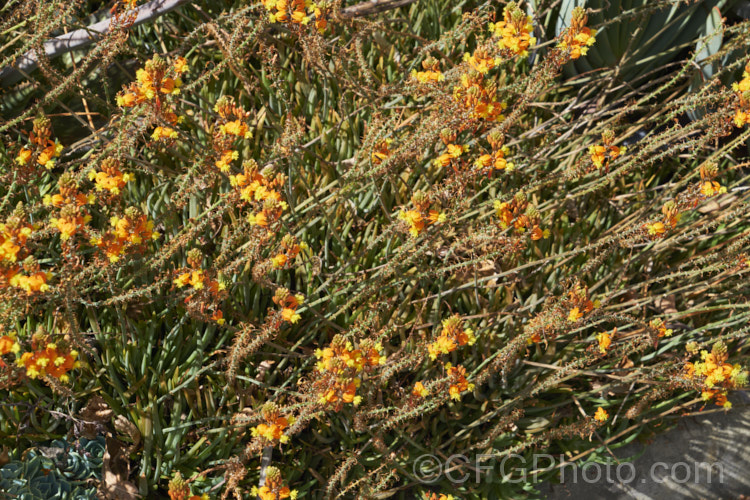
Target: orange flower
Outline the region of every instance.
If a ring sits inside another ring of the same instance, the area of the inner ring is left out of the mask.
[[[228,172],[231,167],[231,162],[239,157],[239,152],[232,150],[227,150],[221,153],[220,159],[215,162],[216,167],[223,172]]]
[[[487,52],[487,51],[481,48],[477,48],[473,54],[466,53],[464,56],[464,61],[468,62],[469,66],[476,71],[482,74],[486,74],[498,64],[502,60],[491,57]]]
[[[498,47],[509,55],[515,55],[526,56],[528,53],[528,49],[536,44],[536,38],[530,35],[533,30],[532,17],[525,14],[518,6],[515,2],[509,2],[503,10],[503,20],[490,25],[490,30],[495,36],[499,36]]]
[[[251,429],[251,432],[254,437],[259,437],[267,443],[271,445],[278,443],[285,443],[289,441],[289,435],[284,435],[284,431],[296,420],[292,417],[287,418],[280,416],[278,407],[272,403],[268,403],[260,410],[265,421],[257,426]]]
[[[16,162],[20,165],[24,165],[27,164],[32,155],[32,151],[28,149],[24,148],[22,148],[16,158]]]
[[[85,229],[85,225],[91,220],[91,216],[87,215],[83,216],[79,215],[67,215],[59,218],[50,220],[51,224],[61,233],[61,241],[66,241],[80,230]]]
[[[63,146],[57,142],[49,141],[47,146],[41,151],[37,157],[37,163],[42,166],[49,170],[50,169],[54,168],[55,164],[56,158],[60,156]]]
[[[90,181],[94,181],[96,190],[101,191],[105,190],[110,192],[115,195],[119,194],[126,184],[135,178],[132,174],[123,173],[118,167],[118,161],[111,159],[105,159],[101,165],[101,171],[91,170],[88,175]]]
[[[13,332],[11,335],[5,335],[0,338],[0,355],[4,355],[10,353],[19,353],[20,347],[16,340],[16,336]]]
[[[666,326],[662,320],[657,318],[649,322],[649,326],[657,331],[657,337],[660,338],[665,337],[670,337],[673,333],[673,329],[667,329]]]
[[[411,79],[423,84],[434,83],[440,82],[444,80],[444,76],[439,68],[439,63],[434,57],[427,57],[422,63],[423,71],[412,70],[410,75]]]
[[[177,131],[169,127],[157,126],[152,134],[152,139],[156,141],[165,140],[175,139],[178,135]]]
[[[216,310],[212,315],[210,319],[214,321],[219,325],[221,326],[225,323],[225,319],[223,317],[223,312],[220,310]]]
[[[39,271],[30,274],[31,275],[16,274],[10,278],[9,283],[10,285],[26,291],[27,295],[31,295],[37,292],[44,292],[50,289],[47,281],[52,277],[51,273]]]
[[[449,318],[442,321],[442,325],[443,329],[440,336],[436,340],[436,341],[428,346],[429,357],[434,360],[441,354],[447,354],[455,350],[458,346],[471,345],[475,344],[476,338],[470,328],[464,328],[462,320],[459,315],[454,315]]]
[[[542,230],[539,226],[534,226],[530,234],[531,239],[535,241],[539,240],[543,238],[548,239],[550,235],[549,229]]]
[[[439,224],[445,222],[446,216],[438,211],[429,209],[431,202],[429,198],[423,193],[418,191],[412,197],[412,203],[416,208],[412,210],[400,210],[398,218],[406,223],[411,236],[416,238],[424,229],[427,224]]]
[[[590,146],[588,151],[593,164],[597,169],[608,166],[610,162],[616,159],[628,150],[625,146],[620,147],[611,145],[615,138],[614,132],[607,130],[602,135],[602,139],[603,145],[596,145]]]
[[[455,400],[460,400],[461,393],[474,390],[474,384],[468,383],[466,376],[466,369],[460,365],[455,367],[448,363],[445,366],[447,370],[447,373],[451,381],[449,388],[450,397]]]
[[[424,398],[428,395],[428,391],[424,386],[422,382],[417,382],[414,387],[412,393],[412,395],[422,398]]]
[[[240,120],[234,120],[220,126],[220,130],[222,134],[233,135],[242,138],[248,139],[252,138],[252,133],[249,128],[247,124]]]
[[[595,39],[596,31],[585,26],[587,19],[583,8],[579,6],[573,9],[570,27],[561,35],[557,48],[564,51],[568,51],[570,59],[577,59],[587,54],[588,48],[595,43]]]
[[[372,162],[375,166],[381,164],[383,160],[390,156],[391,152],[389,149],[389,147],[392,141],[391,139],[386,139],[377,143],[374,148],[371,157]]]
[[[32,227],[24,223],[18,222],[17,223],[9,224],[0,223],[0,261],[16,262],[21,251],[26,244],[28,237],[32,232]]]

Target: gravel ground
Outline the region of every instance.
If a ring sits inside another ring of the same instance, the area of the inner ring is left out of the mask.
[[[587,500],[615,500],[730,499],[735,500],[750,493],[750,409],[750,396],[740,393],[734,401],[732,411],[683,418],[674,429],[655,437],[650,444],[632,443],[613,451],[620,458],[642,454],[635,461],[611,466],[594,466],[589,470],[568,468],[562,484],[546,483],[541,489],[543,495],[550,500],[582,499]],[[596,481],[597,473],[601,478]]]

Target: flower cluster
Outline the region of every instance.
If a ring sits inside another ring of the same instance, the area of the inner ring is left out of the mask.
[[[718,182],[714,180],[718,173],[718,166],[714,163],[707,163],[700,167],[699,171],[701,179],[700,186],[700,192],[703,197],[708,198],[718,194],[722,194],[726,193],[726,187],[721,186]]]
[[[497,93],[497,84],[490,80],[485,79],[482,73],[472,69],[467,72],[462,74],[460,78],[459,85],[454,86],[453,93],[454,101],[458,103],[465,109],[469,111],[469,116],[473,119],[480,119],[492,122],[498,122],[504,119],[503,111],[507,108],[507,103],[498,100]]]
[[[590,300],[588,287],[577,282],[569,292],[566,302],[566,306],[570,308],[568,319],[569,322],[575,322],[582,318],[586,314],[590,312],[595,308],[598,307],[598,303]]]
[[[33,230],[32,226],[22,221],[20,215],[13,215],[4,223],[0,223],[0,263],[15,263],[27,253],[26,246],[27,241]]]
[[[710,352],[703,349],[700,353],[701,361],[686,363],[685,370],[688,378],[698,383],[702,388],[702,396],[705,401],[714,399],[716,404],[727,408],[731,407],[731,403],[727,400],[727,390],[743,387],[747,384],[748,372],[737,364],[733,365],[727,362],[728,356],[727,346],[721,341],[717,341]],[[688,344],[689,352],[693,350]]]
[[[231,171],[231,162],[239,157],[239,153],[234,144],[237,139],[248,139],[252,138],[252,132],[247,122],[249,114],[241,107],[235,104],[234,99],[229,96],[223,96],[217,100],[213,110],[218,114],[218,126],[214,128],[213,139],[213,147],[217,154],[218,159],[215,161],[215,165],[220,171],[225,173]]]
[[[701,201],[707,198],[720,194],[726,193],[726,188],[714,180],[718,173],[718,166],[714,163],[706,163],[699,168],[701,180],[697,185],[694,185],[684,193],[676,200],[671,200],[665,203],[662,208],[662,216],[661,220],[655,220],[645,223],[642,228],[650,239],[657,239],[663,237],[669,229],[674,229],[681,218],[681,211],[695,207]]]
[[[492,149],[490,153],[486,153],[478,157],[474,164],[475,168],[489,176],[495,170],[511,172],[515,167],[514,163],[507,160],[507,156],[510,152],[509,148],[503,144],[504,138],[501,133],[494,131],[488,135],[488,141]]]
[[[296,324],[302,317],[297,313],[297,309],[304,303],[304,296],[300,294],[291,294],[288,289],[281,287],[276,290],[276,292],[272,300],[277,306],[281,307],[281,319],[287,323]]]
[[[134,176],[128,173],[124,173],[120,170],[118,161],[111,158],[105,158],[102,162],[98,171],[92,168],[88,175],[89,179],[95,183],[95,188],[97,192],[105,191],[118,196],[127,183],[134,180]]]
[[[272,446],[279,443],[285,443],[289,441],[289,436],[283,433],[295,421],[294,417],[281,417],[278,406],[273,403],[266,403],[260,411],[265,422],[259,424],[251,429],[252,436],[257,437],[263,442],[263,446]]]
[[[283,500],[288,498],[296,500],[298,492],[295,490],[290,490],[289,486],[284,486],[280,470],[272,465],[266,468],[266,478],[265,485],[259,488],[254,486],[251,491],[251,495],[262,500]]]
[[[440,136],[446,148],[445,152],[433,161],[434,165],[441,167],[451,166],[456,171],[459,169],[458,164],[459,159],[463,153],[468,151],[468,145],[463,145],[455,144],[458,135],[453,131],[446,128],[441,131]]]
[[[663,219],[649,222],[644,225],[644,228],[650,238],[654,239],[662,237],[668,229],[674,229],[679,221],[681,217],[677,204],[675,202],[670,200],[662,206],[662,211]]]
[[[314,354],[318,360],[316,369],[320,377],[316,382],[316,388],[319,395],[319,403],[330,405],[338,412],[344,403],[350,403],[356,406],[361,402],[362,397],[356,395],[357,388],[361,385],[361,374],[385,363],[386,358],[382,353],[382,346],[365,338],[355,350],[352,343],[339,334],[332,339],[330,346],[323,349],[317,349]]]
[[[649,321],[649,326],[653,329],[655,333],[657,338],[669,337],[673,334],[673,330],[667,328],[664,322],[661,319],[657,318]]]
[[[190,488],[186,481],[181,476],[180,472],[177,472],[173,478],[168,482],[168,493],[170,500],[209,500],[209,497],[206,493],[200,496],[191,494]]]
[[[23,260],[22,271],[17,267],[12,267],[6,270],[1,278],[0,285],[1,289],[5,280],[12,287],[18,288],[24,291],[30,296],[38,292],[46,292],[49,288],[48,282],[52,276],[52,272],[46,272],[41,270],[37,261],[32,255]]]
[[[32,351],[22,353],[16,360],[17,365],[24,368],[28,377],[33,379],[47,376],[55,378],[63,382],[67,382],[69,378],[68,372],[79,367],[81,362],[77,361],[78,354],[77,350],[61,348],[55,343],[42,343],[42,346],[37,346],[38,342],[32,341]]]
[[[121,91],[116,98],[117,105],[121,107],[133,107],[141,103],[148,101],[160,102],[160,96],[179,94],[182,83],[180,75],[187,71],[188,65],[184,58],[177,58],[171,68],[168,62],[156,54],[154,57],[146,62],[143,68],[138,69],[136,73],[136,82],[131,83],[126,91]]]
[[[737,96],[738,100],[735,111],[734,122],[737,127],[741,127],[749,123],[750,123],[750,62],[745,67],[742,80],[732,84],[732,88]]]
[[[88,204],[92,204],[95,200],[94,195],[86,195],[79,192],[75,181],[69,173],[63,173],[58,182],[58,193],[51,195],[46,195],[43,199],[43,205],[61,209],[57,217],[50,217],[50,225],[61,234],[61,241],[66,245],[75,234],[85,234],[87,230],[86,225],[91,221],[91,216],[85,208]]]
[[[469,345],[473,345],[476,339],[471,328],[464,328],[463,321],[459,315],[454,315],[449,318],[442,321],[442,329],[441,333],[433,343],[428,346],[429,357],[434,360],[441,354],[447,354],[454,351],[460,346]]]
[[[188,70],[188,62],[180,56],[170,65],[166,60],[155,54],[154,57],[146,62],[143,68],[138,69],[136,73],[136,80],[125,90],[118,93],[116,100],[118,107],[131,108],[144,103],[148,103],[157,120],[166,123],[156,127],[151,136],[154,141],[175,139],[178,132],[173,128],[183,120],[175,112],[174,104],[168,97],[179,95],[182,84],[181,75]]]
[[[54,218],[50,218],[50,222],[53,228],[60,232],[62,243],[68,242],[75,234],[87,232],[86,226],[91,220],[91,216],[79,207],[74,205],[65,205],[60,211],[59,217]]]
[[[21,149],[15,159],[17,164],[21,167],[35,164],[50,170],[55,167],[56,160],[61,154],[63,147],[56,139],[52,141],[52,133],[50,120],[45,116],[40,116],[33,121],[33,128],[29,138],[29,146]]]
[[[461,397],[461,394],[465,392],[469,392],[474,390],[474,384],[467,381],[466,376],[466,370],[462,365],[452,366],[451,363],[446,363],[445,366],[450,383],[449,388],[449,394],[451,398],[458,401]]]
[[[43,292],[49,289],[47,282],[51,277],[51,273],[41,271],[38,262],[30,253],[27,247],[28,240],[34,230],[32,226],[24,221],[25,215],[23,209],[20,205],[4,223],[0,223],[0,290],[10,287],[17,288],[25,291],[28,296],[38,292]],[[17,263],[22,260],[21,266]]]
[[[154,223],[136,207],[127,207],[123,217],[114,216],[110,218],[110,229],[100,236],[91,237],[90,243],[98,248],[107,258],[111,262],[117,262],[127,249],[141,247],[147,240],[159,238],[160,234],[154,231]]]
[[[588,287],[577,281],[568,289],[566,294],[558,299],[529,322],[526,329],[530,335],[526,338],[529,344],[542,342],[542,339],[546,343],[555,339],[561,333],[568,332],[571,326],[593,310],[600,307],[599,301],[590,299]]]
[[[505,57],[512,57],[516,55],[524,56],[528,55],[528,49],[536,44],[536,38],[530,35],[533,30],[532,17],[528,15],[520,8],[516,2],[510,2],[505,7],[503,11],[503,20],[496,23],[490,23],[489,29],[495,36],[499,37],[498,46]]]
[[[440,69],[440,64],[436,59],[430,56],[425,59],[422,63],[423,71],[412,70],[410,75],[411,79],[420,83],[420,84],[435,83],[440,82],[444,80],[444,76]]]
[[[388,138],[378,142],[374,147],[371,156],[371,160],[374,165],[379,165],[387,158],[392,154],[389,147],[392,142],[392,139]]]
[[[465,53],[463,59],[475,71],[483,75],[487,74],[491,70],[503,61],[499,58],[495,58],[490,55],[486,49],[480,47],[475,50],[473,54]]]
[[[537,209],[529,203],[524,192],[518,192],[510,202],[502,202],[497,199],[494,203],[494,208],[497,216],[500,220],[499,224],[501,228],[506,229],[512,225],[515,230],[522,233],[529,229],[531,239],[535,241],[549,238],[550,234],[549,228],[544,230],[540,227],[541,219],[541,215]]]
[[[301,250],[307,248],[306,244],[302,243],[297,243],[296,239],[290,234],[286,234],[282,239],[281,244],[281,248],[271,260],[274,269],[281,269],[287,267],[299,254]]]
[[[73,177],[67,173],[63,173],[58,181],[58,192],[52,195],[48,194],[43,197],[43,205],[59,208],[68,205],[74,205],[78,207],[82,207],[88,204],[93,204],[95,200],[95,195],[81,193]]]
[[[595,43],[596,30],[593,30],[585,26],[588,20],[583,7],[578,6],[573,9],[570,27],[565,30],[561,35],[557,48],[568,53],[570,59],[577,59],[587,54],[588,48]]]
[[[278,173],[274,176],[269,168],[260,173],[255,160],[249,160],[243,163],[243,173],[230,176],[230,183],[240,192],[240,199],[252,206],[253,210],[247,217],[250,224],[266,228],[277,222],[288,205],[282,200],[280,190],[286,178],[283,174]]]
[[[309,24],[311,20],[314,20],[314,25],[321,34],[327,26],[327,21],[325,17],[327,6],[326,2],[313,2],[309,0],[262,0],[263,4],[269,13],[269,18],[272,23],[286,23],[304,26]]]
[[[416,237],[423,232],[427,224],[439,224],[445,222],[446,215],[434,209],[430,209],[431,203],[429,196],[419,190],[418,192],[414,193],[411,199],[414,208],[410,210],[400,210],[398,218],[407,224],[408,230],[412,237]]]
[[[612,144],[615,137],[614,132],[610,130],[607,130],[602,133],[602,144],[590,146],[588,152],[594,166],[598,169],[602,169],[607,170],[609,166],[610,162],[622,155],[626,153],[626,147],[622,146],[619,147]]]
[[[201,267],[203,256],[200,250],[194,248],[188,252],[187,261],[189,267],[176,271],[177,277],[172,281],[176,288],[181,289],[187,287],[191,287],[191,293],[184,300],[190,313],[199,317],[208,317],[220,325],[224,324],[223,312],[216,306],[226,295],[224,283],[218,280],[212,279]],[[211,311],[210,315],[206,314],[207,309]]]

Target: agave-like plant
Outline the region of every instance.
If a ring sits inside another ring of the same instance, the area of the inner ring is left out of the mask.
[[[564,71],[570,77],[580,76],[580,82],[589,84],[595,81],[605,85],[617,81],[633,88],[670,64],[685,50],[703,50],[695,56],[697,60],[704,59],[717,52],[722,43],[721,28],[721,13],[733,6],[733,0],[712,0],[694,3],[689,3],[673,0],[562,0],[559,5],[546,8],[548,4],[545,0],[532,0],[529,8],[539,16],[543,31],[542,38],[549,39],[566,29],[574,7],[581,6],[587,9],[590,25],[598,28],[597,41],[589,50],[586,57],[577,59],[566,66]]]
[[[21,460],[12,460],[0,469],[0,491],[12,498],[19,500],[86,500],[96,498],[96,485],[90,479],[101,480],[102,463],[105,447],[104,437],[99,437],[93,440],[81,438],[75,448],[65,441],[55,440],[45,449],[57,451],[53,458],[47,454],[41,453],[40,449],[30,449]]]

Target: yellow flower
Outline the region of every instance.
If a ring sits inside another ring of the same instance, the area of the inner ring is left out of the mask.
[[[709,197],[713,196],[717,194],[721,194],[726,193],[726,188],[721,186],[718,182],[714,181],[706,181],[701,183],[701,192],[704,196]]]
[[[16,158],[16,162],[20,165],[24,165],[28,162],[32,155],[31,151],[25,148],[21,149],[21,150]]]
[[[594,417],[595,420],[602,422],[606,421],[609,417],[609,416],[608,412],[601,407],[598,407],[596,411]]]
[[[417,382],[414,387],[412,394],[419,397],[423,398],[427,396],[429,392],[428,391],[424,386],[422,382]]]
[[[583,315],[582,311],[581,313],[578,307],[574,307],[570,312],[570,313],[568,317],[568,321],[573,322],[578,321]]]
[[[648,224],[646,227],[649,235],[654,236],[661,236],[666,232],[666,228],[662,222],[656,222]]]
[[[296,324],[302,317],[297,313],[296,314],[296,309],[288,308],[283,308],[281,315],[283,320],[288,322],[292,324]]]
[[[508,51],[515,55],[526,56],[528,53],[528,49],[536,44],[536,38],[531,36],[533,29],[532,18],[524,13],[515,2],[511,2],[504,8],[502,21],[490,25],[490,31],[501,38],[498,42],[498,47],[502,50]]]
[[[599,348],[601,353],[606,353],[611,344],[611,334],[604,332],[597,334],[597,340],[599,343]]]
[[[187,71],[189,67],[188,63],[184,57],[178,57],[174,62],[174,67],[175,71],[179,74],[181,74]]]
[[[164,139],[173,139],[177,137],[178,133],[174,129],[167,127],[157,126],[152,135],[152,139],[156,141]]]

